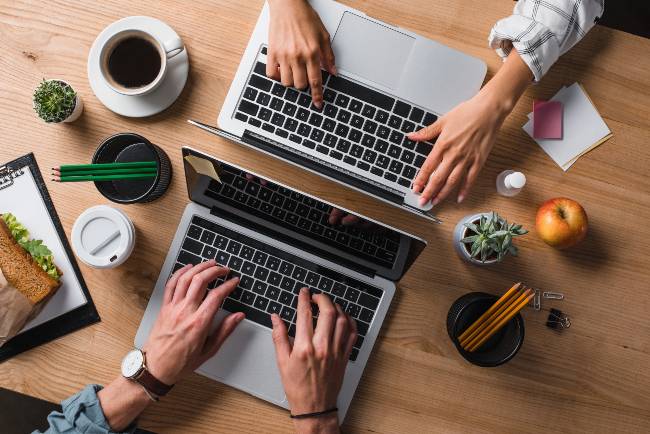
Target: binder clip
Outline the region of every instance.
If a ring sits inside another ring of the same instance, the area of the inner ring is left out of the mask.
[[[554,330],[560,331],[568,328],[572,325],[569,317],[563,312],[557,309],[551,308],[546,324],[546,326]]]

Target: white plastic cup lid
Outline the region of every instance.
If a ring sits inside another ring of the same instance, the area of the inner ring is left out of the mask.
[[[126,214],[118,209],[103,205],[99,205],[88,209],[81,214],[74,224],[72,231],[72,242],[76,255],[86,264],[95,268],[113,268],[125,262],[132,252],[135,244],[135,231],[132,223]]]

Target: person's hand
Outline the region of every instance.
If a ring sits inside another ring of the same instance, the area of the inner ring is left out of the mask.
[[[461,203],[476,179],[494,144],[496,134],[505,119],[481,93],[467,101],[462,103],[430,125],[408,135],[409,139],[416,141],[432,141],[437,137],[434,147],[420,169],[413,183],[413,192],[421,193],[420,202],[421,206],[430,201],[434,206],[446,198],[454,188],[460,186],[457,202]]]
[[[307,288],[302,288],[299,295],[296,324],[296,335],[292,346],[288,337],[286,325],[277,314],[272,315],[274,341],[277,361],[285,392],[292,414],[296,415],[323,411],[336,407],[337,398],[342,384],[348,360],[357,337],[356,321],[343,312],[339,304],[333,304],[328,296],[322,293],[313,296],[313,300],[317,303],[320,312],[315,330],[313,326],[309,292]],[[314,428],[314,424],[320,424],[320,432],[338,432],[338,424],[336,412],[321,417],[295,420],[298,431],[308,431]]]
[[[503,66],[478,94],[469,100],[462,103],[430,125],[418,131],[409,134],[408,138],[415,141],[432,141],[438,137],[433,148],[413,182],[413,192],[421,193],[420,202],[421,206],[431,200],[434,206],[446,198],[456,186],[460,187],[457,199],[458,203],[462,202],[474,183],[494,144],[497,132],[532,79],[532,72],[519,56],[516,50],[512,50]]]
[[[358,229],[367,232],[373,231],[375,232],[381,228],[375,223],[339,209],[337,208],[332,208],[328,217],[328,223],[332,225],[353,226]]]
[[[262,178],[257,177],[251,174],[246,173],[245,176],[248,181],[253,182],[258,182],[262,185],[265,186],[268,184],[268,181]]]
[[[270,0],[270,20],[267,65],[267,76],[281,82],[283,86],[304,89],[310,86],[314,105],[320,109],[323,104],[323,98],[321,66],[332,74],[336,75],[335,59],[330,43],[330,36],[317,14],[306,0]]]
[[[359,224],[361,220],[358,216],[348,213],[337,208],[332,208],[329,215],[328,219],[328,223],[332,225],[342,225],[347,226]]]
[[[206,295],[208,284],[217,278],[227,276],[228,268],[216,266],[214,259],[195,266],[187,265],[172,275],[165,288],[161,310],[143,349],[146,353],[147,367],[153,375],[165,384],[174,385],[180,377],[195,370],[218,351],[222,344],[244,317],[244,313],[235,313],[228,315],[210,335],[210,329],[215,316],[223,301],[236,287],[239,282],[238,278],[229,279]]]

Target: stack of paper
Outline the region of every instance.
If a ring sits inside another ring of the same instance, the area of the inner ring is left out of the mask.
[[[612,136],[611,132],[601,117],[582,87],[577,82],[570,86],[562,88],[556,95],[552,97],[550,101],[560,101],[563,105],[563,133],[561,139],[542,139],[534,138],[533,131],[533,112],[528,115],[529,121],[522,127],[565,172],[580,157],[604,142]]]

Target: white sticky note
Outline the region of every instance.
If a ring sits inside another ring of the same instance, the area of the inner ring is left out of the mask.
[[[564,133],[562,139],[536,139],[536,141],[549,156],[565,171],[582,155],[595,147],[594,145],[601,143],[611,136],[611,132],[582,88],[578,83],[574,84],[560,90],[551,100],[563,102],[564,108]],[[533,126],[530,117],[528,122],[522,127],[532,138],[533,134]]]

